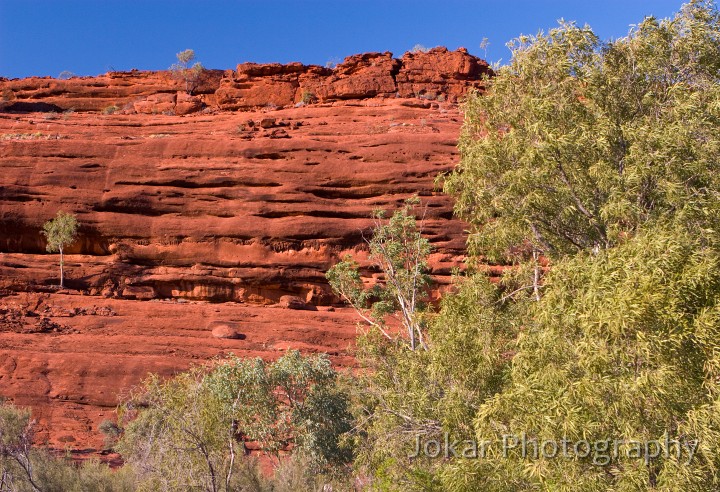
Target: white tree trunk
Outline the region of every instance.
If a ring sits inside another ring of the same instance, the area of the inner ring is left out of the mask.
[[[60,287],[64,289],[64,263],[63,248],[61,247],[59,248],[60,256]]]

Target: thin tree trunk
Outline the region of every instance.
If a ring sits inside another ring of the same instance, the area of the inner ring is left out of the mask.
[[[61,246],[59,250],[60,254],[60,287],[64,289],[64,262],[63,249]]]
[[[226,479],[225,491],[231,491],[230,486],[233,470],[235,459],[234,442],[235,436],[234,438],[235,433],[231,432],[229,444],[230,452],[230,462]]]
[[[533,251],[534,268],[533,285],[533,290],[535,297],[536,301],[540,301],[539,286],[540,274],[539,255],[538,250],[534,248]]]

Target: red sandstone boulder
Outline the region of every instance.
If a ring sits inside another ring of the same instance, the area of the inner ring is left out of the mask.
[[[459,97],[465,94],[470,87],[482,88],[481,76],[492,73],[486,62],[468,54],[466,50],[462,48],[452,52],[443,47],[438,47],[425,52],[414,53],[408,52],[402,57],[402,65],[396,77],[399,97],[424,97],[435,99],[440,96],[455,101]]]
[[[274,118],[264,118],[260,121],[259,125],[261,128],[266,129],[272,128],[276,126],[276,119]]]
[[[239,324],[237,323],[222,321],[213,321],[208,326],[212,334],[215,338],[228,339],[244,339],[245,337],[239,330]]]
[[[401,61],[393,58],[389,51],[384,53],[369,53],[351,56],[335,69],[332,76],[325,82],[316,95],[322,99],[356,99],[383,95],[387,96],[396,94],[396,87],[394,76],[400,68]]]
[[[184,115],[200,111],[203,107],[202,99],[198,96],[191,96],[184,92],[177,92],[176,104],[174,110],[176,115]]]
[[[134,102],[133,105],[135,112],[143,114],[159,114],[174,111],[177,97],[176,94],[164,94],[157,94],[151,95],[141,100]]]
[[[133,286],[131,285],[124,288],[122,292],[122,297],[131,299],[142,300],[148,300],[152,299],[156,297],[156,293],[152,286]]]
[[[280,297],[278,305],[284,309],[301,310],[316,310],[318,309],[314,306],[307,304],[304,300],[299,297],[290,295],[285,295]]]

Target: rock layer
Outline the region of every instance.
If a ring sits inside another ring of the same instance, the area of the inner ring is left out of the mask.
[[[114,411],[120,398],[125,396],[151,372],[167,377],[211,358],[231,353],[243,357],[260,357],[271,359],[281,356],[288,348],[297,348],[306,353],[327,352],[336,366],[346,367],[354,363],[348,353],[356,335],[355,314],[345,308],[333,312],[291,311],[276,307],[249,306],[233,303],[213,304],[195,301],[188,302],[164,301],[141,302],[63,294],[11,293],[0,293],[0,395],[10,398],[17,405],[31,407],[38,422],[38,441],[57,449],[102,449],[103,439],[97,428],[103,420],[115,418]]]
[[[407,53],[401,58],[393,58],[391,53],[369,53],[351,56],[334,69],[296,63],[283,65],[246,63],[238,65],[236,70],[207,70],[191,88],[192,96],[185,93],[185,81],[169,72],[113,72],[97,77],[74,77],[64,80],[37,77],[9,80],[0,78],[0,105],[5,111],[24,112],[40,111],[47,112],[78,111],[82,112],[163,113],[186,114],[198,111],[202,108],[228,110],[291,106],[300,103],[381,97],[412,97],[439,98],[455,102],[471,88],[482,89],[482,76],[492,74],[487,63],[469,54],[462,48],[453,52],[441,47],[425,52]]]

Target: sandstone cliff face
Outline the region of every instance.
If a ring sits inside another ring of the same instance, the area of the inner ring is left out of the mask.
[[[38,231],[60,209],[75,213],[81,225],[79,241],[68,250],[68,286],[91,294],[145,299],[179,297],[217,301],[275,302],[284,294],[298,295],[315,304],[331,303],[323,274],[338,256],[361,247],[371,228],[370,214],[375,208],[395,209],[410,195],[419,193],[427,210],[425,231],[437,250],[434,264],[442,276],[464,249],[463,224],[451,218],[451,201],[435,189],[434,177],[452,167],[455,156],[455,137],[461,120],[455,105],[434,105],[394,99],[345,102],[263,112],[226,113],[185,117],[171,116],[74,114],[50,120],[39,114],[0,114],[2,144],[0,194],[0,287],[24,290],[24,284],[46,285],[57,284],[56,255],[44,255],[45,241]],[[73,260],[73,254],[89,255],[84,260]]]
[[[152,371],[167,375],[224,352],[274,357],[289,347],[332,353],[336,364],[349,365],[357,318],[347,308],[327,309],[335,302],[323,275],[342,254],[366,255],[363,238],[369,236],[373,209],[397,209],[406,198],[417,192],[426,208],[424,232],[436,249],[430,261],[440,289],[448,283],[451,269],[463,263],[464,224],[452,217],[452,201],[437,190],[435,176],[454,167],[461,116],[457,101],[472,88],[480,88],[488,65],[463,51],[436,49],[395,59],[388,53],[357,54],[334,69],[293,64],[239,65],[235,71],[208,71],[190,96],[168,73],[131,72],[64,80],[34,78],[0,81],[0,236],[0,394],[32,407],[44,426],[42,437],[55,446],[98,447],[97,423],[110,415],[118,397]],[[66,256],[67,292],[53,292],[58,280],[57,255],[48,255],[39,229],[59,210],[74,212],[81,225],[80,236]],[[239,336],[217,339],[217,323],[232,323]],[[281,309],[304,302],[320,311]],[[365,280],[372,283],[378,272],[365,268]]]
[[[323,274],[341,253],[361,248],[371,226],[370,215],[375,208],[394,209],[412,193],[419,193],[428,209],[426,231],[436,248],[435,273],[443,277],[458,262],[463,248],[462,223],[451,219],[451,201],[435,190],[434,177],[453,166],[460,115],[455,101],[472,87],[479,87],[487,65],[463,51],[436,49],[395,59],[389,53],[352,56],[334,70],[297,64],[245,64],[228,73],[209,72],[192,97],[176,90],[179,83],[166,73],[131,73],[69,80],[29,79],[3,82],[0,91],[15,94],[0,116],[2,146],[0,188],[0,249],[6,261],[0,261],[0,287],[22,289],[27,285],[48,285],[58,282],[52,265],[56,258],[45,255],[40,226],[60,209],[76,213],[81,225],[80,239],[68,252],[91,255],[87,260],[69,264],[69,286],[90,294],[142,299],[171,298],[272,303],[289,293],[315,304],[332,303]],[[200,106],[199,99],[211,109],[189,118],[176,115]],[[21,109],[72,108],[75,112],[17,112]],[[99,109],[108,103],[119,110],[113,113]]]

